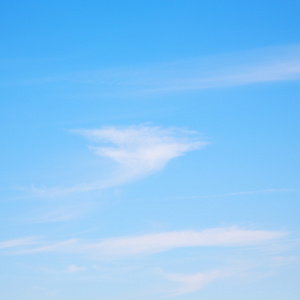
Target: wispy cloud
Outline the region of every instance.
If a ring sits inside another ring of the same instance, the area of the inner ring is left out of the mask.
[[[22,247],[29,246],[36,243],[36,238],[34,237],[25,237],[23,238],[13,239],[1,242],[0,243],[0,249],[11,248]]]
[[[119,84],[118,93],[147,94],[175,92],[223,87],[230,87],[258,83],[282,81],[287,80],[300,80],[300,45],[293,45],[283,47],[271,47],[253,50],[253,51],[222,54],[214,56],[190,59],[148,67],[141,68],[125,72],[115,72],[110,75]]]
[[[176,282],[180,284],[180,287],[176,289],[169,293],[167,297],[170,297],[177,296],[197,291],[207,284],[218,279],[229,275],[226,273],[218,270],[214,270],[205,273],[189,274],[180,274],[170,273],[165,275],[166,278],[172,281]]]
[[[231,261],[231,264],[225,267],[223,266],[202,272],[192,273],[162,273],[163,277],[172,282],[174,282],[175,286],[167,291],[167,298],[186,294],[196,292],[200,290],[207,285],[215,281],[223,279],[237,280],[237,278],[247,280],[252,280],[259,277],[263,276],[269,276],[273,274],[269,270],[273,268],[273,265],[266,265],[266,261],[269,257],[266,255],[262,261],[261,257],[259,262],[255,261],[249,261],[245,255],[242,260],[235,261]],[[264,272],[261,272],[263,268]],[[266,271],[269,273],[266,275]]]
[[[77,88],[83,87],[85,96],[105,96],[136,95],[140,96],[161,93],[166,93],[224,87],[230,87],[258,83],[271,82],[300,79],[300,45],[290,45],[292,46],[272,47],[258,49],[246,52],[240,52],[223,54],[207,57],[188,59],[180,61],[169,62],[164,64],[153,64],[146,66],[139,66],[128,68],[124,67],[120,68],[88,71],[79,71],[71,73],[50,75],[39,78],[25,78],[15,82],[7,82],[3,84],[54,84],[61,81],[65,84],[76,84]],[[85,94],[87,89],[90,94]]]
[[[162,170],[170,160],[183,155],[187,152],[201,148],[207,145],[207,141],[201,140],[196,132],[173,128],[165,128],[146,126],[117,127],[107,127],[99,129],[89,130],[72,130],[72,132],[83,136],[95,144],[89,147],[94,154],[107,158],[115,162],[118,167],[117,174],[113,174],[113,176],[104,180],[87,183],[69,187],[49,188],[42,188],[32,187],[31,192],[39,196],[53,196],[78,192],[83,192],[102,189],[122,184],[138,179],[142,177]]]
[[[180,231],[156,233],[130,237],[124,237],[110,238],[100,241],[87,241],[76,239],[70,239],[65,241],[55,242],[47,242],[37,247],[30,247],[24,250],[18,251],[18,253],[33,253],[54,252],[79,253],[87,255],[94,258],[114,258],[127,257],[139,255],[148,255],[171,250],[176,248],[218,246],[239,247],[257,245],[272,240],[280,239],[287,234],[282,231],[247,230],[234,227],[228,228],[218,228],[208,229],[201,231]]]
[[[44,208],[35,209],[24,215],[24,223],[53,223],[70,221],[78,218],[89,211],[90,211],[94,204],[90,202],[86,202],[82,203],[81,203],[64,204],[66,203],[60,204],[54,203],[55,207],[51,206],[43,207]]]
[[[278,267],[285,266],[293,264],[295,264],[299,263],[300,259],[300,257],[296,256],[285,256],[279,255],[281,256],[276,256],[272,257],[272,262],[274,267]]]
[[[126,169],[126,173],[129,178],[137,178],[150,173],[156,172],[164,168],[167,163],[172,159],[183,155],[189,151],[198,149],[207,145],[208,143],[203,141],[199,141],[196,132],[186,131],[178,129],[163,129],[158,127],[140,126],[132,126],[124,128],[109,127],[97,130],[80,130],[74,131],[93,141],[111,143],[111,147],[96,146],[90,147],[96,155],[107,157],[119,164]]]
[[[299,256],[283,255],[274,256],[271,254],[266,254],[262,255],[258,252],[253,257],[253,250],[249,249],[250,253],[244,253],[238,260],[230,259],[230,263],[227,263],[227,266],[221,266],[218,268],[203,272],[189,274],[183,273],[168,273],[162,272],[163,277],[170,281],[175,283],[175,287],[167,291],[167,297],[178,296],[198,291],[208,284],[218,280],[227,278],[232,280],[232,278],[239,279],[243,278],[243,280],[256,280],[263,277],[274,275],[281,268],[286,267],[291,265],[295,265],[299,263]],[[234,255],[230,256],[234,258]]]
[[[52,223],[69,221],[78,217],[82,214],[82,211],[78,210],[77,211],[71,210],[67,208],[59,208],[61,209],[54,210],[43,214],[39,214],[38,216],[33,217],[28,221],[31,223]]]
[[[81,271],[85,271],[87,269],[84,267],[80,267],[73,264],[74,265],[70,265],[67,267],[67,271],[65,272],[70,273],[76,273]]]
[[[143,262],[147,266],[146,256],[182,248],[201,247],[210,247],[208,252],[195,251],[196,255],[190,260],[185,261],[185,267],[195,261],[193,274],[184,267],[184,272],[181,263],[172,265],[172,272],[165,272],[156,268],[155,274],[159,273],[161,278],[167,279],[158,289],[154,288],[154,292],[161,297],[174,297],[199,291],[208,284],[224,278],[234,278],[255,279],[265,276],[273,275],[278,269],[299,262],[298,257],[290,254],[284,249],[275,253],[271,251],[265,251],[265,246],[273,249],[274,245],[287,243],[287,233],[282,231],[256,230],[244,229],[236,227],[222,227],[207,229],[200,231],[180,231],[164,232],[133,236],[127,236],[103,239],[71,239],[56,241],[48,241],[41,239],[35,239],[35,244],[25,243],[7,241],[0,244],[11,247],[2,252],[17,255],[33,255],[37,258],[41,255],[46,255],[48,259],[56,255],[66,254],[70,258],[79,259],[96,260],[107,268],[109,262],[110,270],[119,269],[121,262],[132,265],[140,262],[143,256]],[[71,274],[86,271],[92,271],[81,265],[71,264],[59,271]],[[201,272],[194,272],[198,265]],[[152,271],[153,257],[150,257]],[[180,262],[182,262],[183,257],[178,256]],[[217,259],[215,253],[219,255]],[[125,272],[130,272],[131,268]]]
[[[299,189],[283,188],[279,189],[269,189],[255,190],[236,192],[228,193],[216,194],[199,196],[189,197],[189,199],[208,198],[218,198],[235,196],[250,195],[257,194],[261,194],[280,193],[299,193],[300,191]]]
[[[145,235],[134,237],[116,238],[108,239],[98,244],[92,246],[100,252],[109,255],[125,255],[148,254],[156,253],[166,251],[177,248],[207,246],[242,246],[255,244],[272,239],[276,239],[285,235],[285,232],[252,230],[246,230],[235,228],[216,228],[200,231],[182,231],[158,233]]]
[[[38,253],[47,252],[70,253],[78,251],[80,249],[80,245],[78,240],[76,239],[70,239],[66,240],[57,242],[49,242],[40,240],[37,247],[33,247],[25,249],[19,250],[17,250],[13,253]]]

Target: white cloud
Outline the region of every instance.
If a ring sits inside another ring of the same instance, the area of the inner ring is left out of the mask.
[[[278,268],[285,267],[291,265],[295,265],[299,263],[299,257],[289,255],[271,256],[267,254],[256,253],[255,256],[250,259],[251,255],[245,253],[239,260],[231,259],[228,261],[226,267],[219,268],[204,272],[200,272],[195,274],[167,273],[162,272],[164,277],[172,282],[177,283],[177,286],[167,293],[167,297],[177,296],[198,291],[208,284],[219,279],[233,277],[245,280],[256,280],[263,277],[273,275],[278,272]],[[254,252],[249,249],[252,254]]]
[[[181,231],[158,233],[145,235],[134,237],[116,238],[112,238],[91,246],[93,248],[98,249],[99,253],[110,255],[122,255],[145,254],[149,254],[161,252],[177,248],[188,247],[211,246],[241,246],[257,244],[261,242],[282,237],[285,233],[278,231],[247,230],[235,228],[215,228],[201,231]]]
[[[36,239],[35,237],[25,237],[23,238],[13,239],[1,242],[0,243],[0,249],[11,248],[26,246],[27,246],[31,245],[35,243]]]
[[[56,242],[51,242],[39,241],[39,245],[38,247],[23,249],[25,250],[19,250],[15,251],[16,254],[21,253],[31,253],[52,252],[57,252],[70,253],[75,251],[79,249],[80,247],[79,241],[76,239],[68,239],[68,240]]]
[[[50,206],[41,208],[35,209],[25,215],[25,223],[49,223],[64,222],[72,220],[77,218],[84,214],[88,211],[93,207],[93,203],[87,202],[81,203],[80,203],[59,205],[59,208],[56,202],[54,207]]]
[[[140,79],[135,81],[140,82],[140,92],[148,93],[175,92],[223,87],[230,87],[257,83],[283,81],[286,80],[300,80],[300,45],[293,45],[282,47],[271,47],[258,49],[246,52],[239,52],[228,54],[222,54],[214,56],[197,59],[192,59],[154,67],[144,72],[146,74],[139,74],[139,78],[148,78],[147,85],[143,84],[144,80]],[[139,90],[138,85],[135,90]]]
[[[49,223],[62,222],[69,221],[76,218],[83,213],[81,212],[83,211],[78,211],[70,210],[69,207],[67,208],[62,208],[52,211],[49,212],[43,215],[40,215],[31,219],[31,222],[34,223]]]
[[[118,171],[109,178],[99,181],[93,180],[89,183],[81,184],[68,187],[46,188],[40,188],[32,187],[30,191],[37,196],[57,196],[80,192],[84,192],[102,189],[124,184],[142,177],[162,170],[170,160],[183,155],[189,151],[199,149],[207,145],[208,141],[201,141],[198,134],[195,132],[173,128],[169,129],[164,129],[159,127],[143,126],[132,126],[123,128],[113,127],[109,127],[92,130],[72,130],[72,132],[82,135],[97,144],[89,147],[96,155],[105,157],[115,162],[118,167]],[[104,144],[110,144],[108,147]]]
[[[151,95],[154,93],[167,93],[223,87],[230,87],[258,83],[300,79],[300,46],[298,44],[280,47],[269,47],[242,52],[228,53],[206,57],[189,59],[161,64],[130,68],[101,69],[97,71],[74,72],[70,73],[53,75],[42,78],[22,79],[15,81],[7,81],[2,84],[15,84],[19,85],[28,84],[42,84],[56,82],[70,82],[75,83],[78,87],[88,85],[91,92],[87,95],[78,94],[78,97],[129,96],[138,96]]]
[[[163,252],[178,248],[216,246],[240,247],[260,244],[268,241],[282,238],[287,233],[280,231],[248,230],[232,227],[230,228],[218,228],[208,229],[201,231],[178,231],[149,234],[132,237],[126,237],[110,238],[100,241],[85,241],[77,239],[73,239],[57,242],[49,242],[37,247],[33,247],[17,252],[20,253],[58,252],[84,254],[94,258],[117,258],[140,255],[148,255],[156,253]]]
[[[299,189],[283,188],[279,189],[270,189],[254,190],[250,191],[234,192],[229,193],[217,194],[208,195],[189,197],[194,199],[201,198],[218,198],[236,196],[247,195],[260,194],[279,193],[288,193],[290,192],[299,193],[300,191]]]
[[[170,292],[168,296],[177,296],[197,291],[207,284],[218,279],[222,277],[227,276],[227,274],[218,270],[208,272],[204,273],[190,274],[189,275],[185,274],[173,274],[175,273],[166,274],[166,278],[172,281],[174,281],[180,283],[180,287]]]
[[[296,264],[299,263],[299,257],[297,256],[284,256],[280,255],[282,256],[275,256],[271,258],[273,266],[276,267],[280,266],[284,266],[292,264]]]
[[[159,171],[172,159],[182,155],[189,151],[198,149],[207,145],[208,143],[203,141],[199,141],[195,132],[179,130],[180,129],[163,129],[158,127],[140,126],[132,126],[123,128],[110,127],[93,130],[77,130],[76,132],[96,142],[109,143],[113,146],[96,146],[90,147],[96,155],[107,157],[111,159],[125,168],[128,175],[126,176],[133,178],[140,177],[149,173]]]
[[[87,269],[84,267],[80,267],[73,264],[67,267],[67,273],[76,273],[81,271],[85,271]]]

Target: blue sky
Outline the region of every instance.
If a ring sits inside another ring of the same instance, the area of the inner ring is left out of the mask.
[[[125,300],[129,299],[246,300],[295,300],[299,299],[300,233],[299,136],[300,120],[299,116],[300,44],[299,4],[295,1],[187,1],[2,1],[0,5],[1,39],[0,57],[1,121],[0,129],[1,139],[0,221],[1,225],[0,250],[1,269],[0,276],[1,299],[6,300]]]

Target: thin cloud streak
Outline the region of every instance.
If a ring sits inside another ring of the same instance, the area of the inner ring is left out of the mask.
[[[20,247],[24,247],[29,246],[36,243],[36,238],[34,237],[25,237],[23,238],[13,239],[1,242],[0,243],[0,249],[13,248]]]
[[[254,190],[250,191],[236,192],[220,194],[206,195],[200,196],[188,197],[188,199],[210,198],[218,198],[234,196],[249,195],[257,194],[272,193],[279,193],[292,192],[299,193],[300,191],[300,190],[296,189],[293,189],[283,188],[281,189],[270,189]]]
[[[216,280],[226,276],[228,276],[228,274],[219,270],[214,270],[205,273],[189,274],[184,274],[170,273],[165,275],[166,279],[176,282],[180,284],[180,287],[174,290],[167,295],[167,297],[171,297],[178,296],[197,291],[209,283]]]
[[[201,142],[192,136],[195,132],[186,131],[175,129],[163,129],[158,127],[138,126],[133,126],[125,128],[108,127],[98,130],[80,130],[76,132],[88,138],[97,142],[107,142],[113,145],[113,147],[91,147],[91,150],[97,155],[109,158],[119,164],[126,169],[126,173],[130,173],[129,177],[136,178],[143,176],[149,173],[160,171],[172,159],[185,154],[186,152],[198,149],[207,145],[208,143],[203,141]]]
[[[74,264],[73,265],[69,265],[67,268],[66,272],[69,273],[75,273],[83,271],[87,270],[86,269],[86,267],[80,267]]]
[[[77,219],[91,210],[95,205],[91,202],[83,202],[77,203],[65,204],[57,206],[57,202],[55,207],[51,206],[43,207],[44,208],[35,209],[28,213],[24,215],[24,219],[23,223],[28,224],[54,223],[71,221]]]
[[[284,237],[287,233],[280,231],[248,230],[233,227],[228,228],[218,228],[208,229],[201,231],[181,231],[157,233],[131,237],[126,237],[110,238],[100,241],[86,241],[77,239],[73,239],[57,242],[47,242],[37,247],[30,247],[14,253],[48,253],[46,252],[73,253],[87,255],[92,258],[99,259],[110,259],[126,257],[136,257],[136,255],[149,255],[172,250],[177,248],[200,247],[206,247],[210,246],[217,247],[241,247],[258,245],[272,240],[276,240]]]
[[[92,130],[72,130],[71,132],[80,135],[97,144],[89,147],[94,154],[108,159],[114,162],[118,167],[118,171],[112,177],[99,181],[68,187],[42,188],[33,187],[29,190],[33,195],[40,196],[49,196],[51,197],[72,194],[70,193],[86,192],[108,188],[127,183],[162,170],[170,160],[183,155],[187,152],[205,147],[209,143],[206,141],[201,141],[197,133],[190,131],[173,128],[166,129],[158,127],[144,126],[131,126],[122,128],[114,127],[108,127]],[[112,146],[101,146],[105,144],[109,144]]]
[[[93,72],[84,75],[83,78],[89,77],[89,85],[91,89],[95,91],[94,96],[143,96],[168,93],[191,91],[205,89],[225,87],[230,87],[260,83],[294,80],[300,80],[300,45],[288,47],[263,49],[247,53],[235,53],[231,55],[223,55],[163,64],[149,67],[115,71]],[[101,92],[97,91],[96,84],[101,85]],[[77,74],[77,82],[80,84],[81,75]]]
[[[291,45],[293,46],[263,48],[247,52],[240,52],[193,59],[148,67],[118,72],[112,72],[109,77],[114,79],[115,86],[119,96],[123,93],[127,94],[148,95],[146,94],[164,93],[206,89],[210,88],[229,87],[258,83],[292,80],[300,80],[300,45]],[[95,72],[90,78],[92,84],[92,77],[98,78]],[[109,89],[105,92],[109,95]],[[104,76],[99,74],[100,78]]]
[[[214,268],[208,271],[191,274],[181,273],[167,273],[163,272],[163,277],[172,282],[176,283],[178,287],[176,287],[168,291],[166,298],[178,296],[199,291],[201,289],[207,285],[215,281],[228,278],[242,278],[240,277],[248,278],[252,276],[262,276],[261,268],[269,270],[273,268],[273,264],[269,265],[265,265],[269,257],[265,255],[264,259],[258,262],[255,260],[254,262],[245,257],[241,260],[235,261],[231,261],[230,265],[224,266],[218,268]],[[270,271],[267,276],[273,275]]]
[[[48,84],[52,85],[62,81],[65,84],[76,84],[77,88],[84,87],[83,91],[89,90],[89,95],[84,92],[86,96],[144,96],[155,94],[190,91],[212,88],[231,87],[259,83],[293,80],[300,80],[300,45],[293,45],[284,47],[272,47],[259,49],[247,52],[240,52],[193,59],[141,67],[106,69],[90,71],[80,71],[68,74],[50,75],[45,77],[29,79],[21,79],[16,82],[7,82],[2,84],[18,85],[44,84]],[[82,97],[80,92],[76,94]]]

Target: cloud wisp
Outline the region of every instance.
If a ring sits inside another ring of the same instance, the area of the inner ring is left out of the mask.
[[[190,59],[160,65],[152,66],[148,68],[133,70],[125,72],[114,72],[111,76],[118,84],[120,93],[124,93],[142,95],[162,93],[182,92],[212,88],[230,87],[260,83],[293,80],[300,80],[300,45],[292,45],[283,47],[269,47],[246,52],[241,52],[229,54],[222,54],[214,56]],[[96,73],[91,77],[91,81],[94,75],[96,81],[97,76]],[[103,77],[100,72],[98,76]]]
[[[163,129],[158,127],[140,126],[133,126],[124,128],[109,127],[97,130],[82,130],[74,131],[95,142],[108,143],[112,145],[108,147],[98,146],[89,147],[97,155],[109,158],[116,162],[126,170],[126,173],[129,178],[138,178],[150,173],[153,173],[162,170],[169,161],[184,154],[189,151],[198,149],[207,145],[208,143],[203,141],[199,141],[195,132],[179,130],[180,129]]]
[[[147,234],[135,236],[127,236],[102,239],[68,239],[56,241],[47,241],[40,238],[31,238],[31,240],[22,239],[0,242],[0,245],[4,245],[1,250],[2,254],[29,256],[39,257],[44,254],[49,258],[64,255],[77,261],[80,260],[80,265],[74,264],[68,265],[62,272],[71,274],[91,271],[83,260],[103,262],[106,267],[108,262],[114,268],[116,261],[118,266],[121,262],[133,264],[137,263],[142,259],[145,263],[148,256],[152,262],[153,255],[170,251],[185,248],[214,248],[213,252],[219,251],[220,257],[211,265],[193,273],[182,272],[182,268],[176,271],[166,272],[159,270],[160,276],[166,280],[163,290],[158,291],[162,297],[168,298],[196,292],[212,282],[235,276],[247,276],[253,274],[261,275],[261,268],[268,271],[267,276],[271,275],[274,267],[283,266],[294,263],[298,258],[294,256],[284,254],[285,250],[278,251],[274,254],[270,251],[265,251],[265,247],[269,247],[286,243],[287,233],[283,231],[253,230],[234,227],[209,228],[201,231],[176,231]],[[201,251],[198,257],[194,257],[194,261],[201,259]],[[232,259],[232,253],[238,254],[236,258]],[[206,260],[208,256],[204,255],[202,259]]]
[[[94,143],[94,145],[89,147],[92,152],[97,155],[113,161],[118,168],[116,173],[109,178],[98,181],[91,179],[91,183],[80,184],[70,187],[48,188],[31,188],[32,193],[39,196],[58,196],[72,193],[93,191],[111,187],[127,183],[162,170],[170,160],[183,155],[187,152],[205,147],[209,142],[201,140],[196,132],[172,128],[150,127],[152,126],[130,126],[121,128],[117,127],[107,127],[99,129],[89,130],[72,130],[71,132],[81,135]]]
[[[70,265],[67,267],[67,268],[66,272],[69,273],[75,273],[83,271],[87,270],[86,269],[86,267],[80,267],[74,264]]]
[[[281,193],[299,193],[300,191],[299,189],[285,188],[280,188],[276,189],[267,189],[257,190],[253,190],[238,192],[227,193],[219,194],[205,195],[199,196],[189,197],[189,199],[193,199],[210,198],[219,198],[237,196],[249,195],[262,194]]]
[[[85,201],[83,204],[82,202],[69,204],[67,203],[59,204],[55,203],[51,205],[41,208],[36,208],[27,213],[23,216],[25,224],[33,224],[54,223],[71,221],[77,219],[90,211],[95,205],[91,202]]]
[[[13,248],[26,247],[30,246],[36,243],[36,238],[34,237],[23,237],[25,238],[20,238],[8,240],[6,241],[0,242],[0,249],[6,249]]]
[[[226,276],[228,276],[228,274],[219,270],[215,270],[204,273],[188,274],[184,274],[170,273],[165,275],[166,279],[173,281],[180,284],[180,287],[168,293],[167,297],[172,297],[194,292],[200,289],[209,283],[216,280]]]
[[[190,293],[196,292],[198,291],[207,285],[213,282],[223,279],[236,277],[237,279],[242,277],[247,278],[252,273],[261,274],[259,268],[262,268],[264,265],[264,260],[259,263],[250,263],[248,259],[245,256],[244,259],[240,260],[237,262],[231,262],[231,264],[225,267],[223,266],[200,272],[194,273],[167,273],[163,272],[163,277],[170,281],[174,283],[175,287],[170,289],[166,292],[166,298],[179,296]],[[267,275],[271,275],[270,273]]]
[[[115,259],[135,257],[141,255],[149,255],[157,253],[164,252],[179,248],[198,247],[242,247],[255,245],[259,245],[272,240],[277,240],[284,237],[287,233],[280,231],[248,230],[234,227],[228,228],[215,228],[198,231],[180,231],[156,233],[130,237],[120,237],[101,240],[86,241],[77,239],[72,239],[56,242],[40,242],[40,245],[16,251],[15,253],[43,253],[52,252],[76,254],[82,254],[95,259]]]
[[[213,56],[188,59],[161,64],[131,67],[131,68],[126,67],[89,70],[72,72],[63,74],[50,74],[46,76],[7,81],[1,84],[10,85],[33,85],[38,84],[49,85],[53,85],[59,82],[68,85],[76,86],[78,90],[76,95],[72,95],[72,97],[96,97],[103,96],[107,97],[124,96],[137,96],[141,97],[156,94],[192,91],[211,88],[230,87],[260,83],[294,80],[300,80],[300,46],[297,44],[287,46],[256,49],[251,51],[221,54]]]

